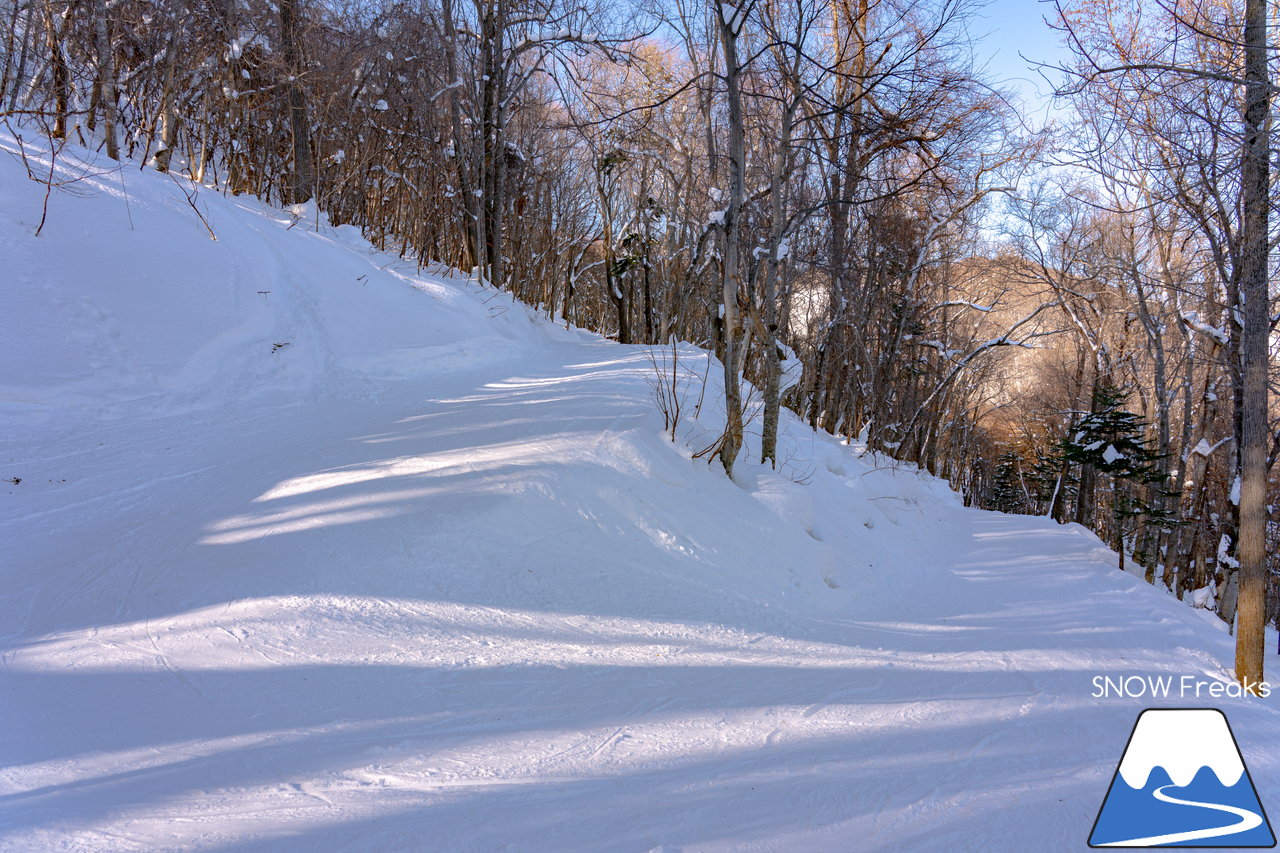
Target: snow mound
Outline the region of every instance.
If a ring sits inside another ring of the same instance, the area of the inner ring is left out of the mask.
[[[426,368],[462,369],[509,356],[517,339],[529,339],[527,317],[521,308],[503,319],[501,296],[490,305],[464,297],[465,283],[445,287],[438,278],[417,276],[417,265],[374,252],[352,227],[332,228],[311,204],[282,212],[245,197],[226,197],[212,189],[69,149],[54,160],[47,148],[0,133],[0,256],[5,257],[5,286],[0,291],[0,362],[6,366],[0,385],[0,411],[44,423],[87,417],[137,417],[148,410],[172,413],[245,402],[259,394],[286,392],[294,396],[365,394],[375,386],[419,375]],[[17,162],[21,149],[38,178],[55,180],[44,215],[45,188]]]

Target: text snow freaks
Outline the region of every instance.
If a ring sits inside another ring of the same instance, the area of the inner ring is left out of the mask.
[[[1272,686],[1267,682],[1256,682],[1246,686],[1236,682],[1228,682],[1201,679],[1191,675],[1173,676],[1132,675],[1126,676],[1113,676],[1097,675],[1092,678],[1092,698],[1166,698],[1197,699],[1242,698],[1247,688],[1250,693],[1265,698],[1271,694]]]

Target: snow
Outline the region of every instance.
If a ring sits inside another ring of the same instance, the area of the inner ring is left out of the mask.
[[[1224,567],[1233,568],[1239,568],[1240,564],[1235,558],[1231,556],[1231,537],[1225,533],[1220,536],[1216,557],[1218,564]]]
[[[775,345],[782,356],[780,366],[779,394],[784,394],[789,390],[799,384],[803,377],[803,362],[792,348],[780,341],[775,339]]]
[[[937,308],[956,307],[967,307],[973,310],[983,313],[990,313],[994,308],[994,306],[986,306],[965,300],[954,300],[945,302],[938,305]]]
[[[173,177],[79,162],[70,150],[59,168],[89,176],[50,199],[48,225],[34,238],[44,193],[7,154],[0,158],[0,324],[0,412],[4,433],[0,643],[5,719],[0,729],[0,850],[540,851],[1053,850],[1082,848],[1136,716],[1151,698],[1091,698],[1093,675],[1190,673],[1212,681],[1231,680],[1232,640],[1210,617],[1115,569],[1115,555],[1083,527],[970,510],[939,480],[811,430],[784,410],[776,471],[760,464],[757,422],[732,480],[693,453],[711,443],[723,418],[718,368],[703,351],[681,344],[680,359],[710,383],[700,412],[686,415],[672,444],[653,401],[648,351],[551,324],[490,288],[372,251],[355,230],[201,187],[195,202],[218,238],[211,239]],[[1222,699],[1265,803],[1280,795],[1280,719],[1271,700]]]
[[[1220,345],[1225,346],[1229,341],[1229,335],[1224,329],[1216,327],[1201,321],[1197,312],[1183,312],[1182,317],[1183,321],[1192,329],[1212,339]]]
[[[777,259],[779,262],[784,260],[788,257],[790,250],[790,242],[785,238],[778,242],[777,251]],[[757,246],[752,249],[751,255],[754,259],[758,260],[763,257],[766,258],[770,256],[772,250],[767,246]],[[728,211],[719,211],[712,214],[713,219],[708,224],[723,224],[724,214]]]
[[[730,3],[722,2],[720,6],[720,17],[726,28],[735,36],[741,33],[742,27],[750,10],[750,4],[745,3],[737,7]]]
[[[936,350],[941,357],[945,359],[950,359],[959,354],[958,351],[949,349],[944,342],[936,340],[922,340],[918,342],[921,346],[929,347]]]
[[[1121,460],[1125,458],[1124,454],[1116,449],[1113,445],[1108,444],[1102,455],[1104,462],[1108,464],[1114,464],[1117,460]]]

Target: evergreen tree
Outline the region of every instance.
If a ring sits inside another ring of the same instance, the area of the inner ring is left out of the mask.
[[[1124,569],[1126,523],[1137,517],[1146,516],[1149,520],[1166,521],[1166,513],[1158,513],[1152,500],[1156,494],[1173,495],[1165,487],[1163,474],[1158,463],[1163,457],[1152,448],[1153,442],[1145,437],[1146,421],[1139,416],[1122,408],[1128,395],[1114,386],[1106,385],[1096,390],[1091,413],[1083,413],[1074,435],[1063,440],[1060,451],[1066,463],[1091,466],[1098,472],[1112,478],[1112,511],[1114,523],[1114,546],[1119,554],[1119,566]]]
[[[1036,447],[1035,452],[1036,460],[1024,477],[1030,483],[1037,513],[1048,515],[1061,522],[1065,520],[1065,507],[1074,500],[1080,480],[1072,474],[1071,466],[1066,459],[1061,441],[1056,441],[1047,449]]]
[[[989,508],[997,511],[1011,513],[1023,513],[1027,510],[1025,493],[1021,482],[1019,457],[1014,451],[1010,450],[1001,455],[995,472],[987,504]]]

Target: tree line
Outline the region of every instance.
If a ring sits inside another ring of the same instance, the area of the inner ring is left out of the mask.
[[[1059,95],[1070,111],[1055,135],[1054,165],[1009,201],[1010,242],[1020,279],[1053,298],[1060,336],[1051,351],[1025,363],[1035,377],[1001,419],[1003,454],[988,476],[988,499],[1005,507],[1089,525],[1144,568],[1145,578],[1216,612],[1237,631],[1237,674],[1261,680],[1264,622],[1280,619],[1279,531],[1269,498],[1280,438],[1272,408],[1275,315],[1270,115],[1276,31],[1261,0],[1190,0],[1096,4],[1056,1],[1057,25],[1074,59],[1063,67]]]

